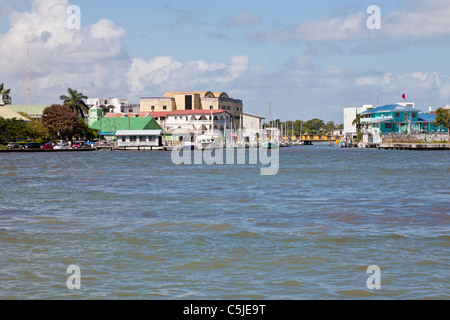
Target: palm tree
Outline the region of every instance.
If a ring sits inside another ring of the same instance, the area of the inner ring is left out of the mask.
[[[71,109],[75,114],[80,115],[84,117],[89,111],[89,109],[84,101],[88,98],[88,97],[70,88],[68,88],[68,96],[66,95],[61,95],[59,100],[63,100],[63,104]]]
[[[5,89],[3,84],[4,83],[0,84],[0,97],[5,105],[11,104],[11,99],[10,95],[11,89]]]

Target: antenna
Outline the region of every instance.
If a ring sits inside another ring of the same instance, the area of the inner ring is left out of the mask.
[[[27,47],[27,67],[28,85],[28,115],[30,111],[30,53],[29,44]]]

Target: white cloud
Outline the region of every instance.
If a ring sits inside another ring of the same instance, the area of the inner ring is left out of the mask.
[[[269,42],[303,41],[310,42],[334,40],[350,40],[361,37],[367,29],[365,30],[366,26],[365,21],[366,17],[363,12],[351,14],[344,18],[338,17],[328,17],[317,20],[310,20],[304,21],[294,26],[287,27],[280,29],[274,30],[266,34],[262,33],[254,34],[253,38]]]
[[[254,26],[260,24],[261,20],[260,16],[251,13],[247,11],[243,11],[230,18],[223,18],[222,22],[223,21],[225,25],[232,27],[237,27]]]
[[[103,19],[89,26],[85,26],[80,30],[69,30],[66,22],[68,17],[67,10],[69,4],[68,0],[33,0],[29,11],[11,13],[9,17],[11,26],[9,30],[0,36],[0,68],[2,75],[2,82],[8,82],[8,87],[12,88],[12,95],[15,103],[22,103],[26,101],[22,93],[26,87],[27,63],[27,46],[30,46],[30,63],[32,98],[33,103],[59,103],[59,95],[64,94],[69,86],[75,88],[86,94],[100,90],[104,92],[111,92],[124,86],[117,81],[129,67],[129,60],[122,44],[122,40],[126,35],[125,30],[116,26],[111,20]]]
[[[127,80],[131,85],[131,95],[136,99],[141,95],[152,93],[157,94],[161,94],[167,91],[199,90],[207,87],[222,86],[231,82],[242,76],[248,69],[250,64],[248,56],[238,56],[232,57],[229,63],[218,62],[208,63],[202,60],[194,61],[183,63],[167,56],[165,57],[156,57],[146,61],[142,59],[133,59],[132,64],[127,74]]]
[[[450,2],[447,0],[431,0],[427,1],[417,0],[403,0],[400,4],[397,9],[390,12],[384,12],[381,7],[381,30],[368,30],[367,25],[367,20],[371,15],[364,10],[348,14],[344,16],[340,15],[333,15],[314,20],[309,20],[303,21],[295,25],[273,30],[269,32],[253,33],[252,38],[260,41],[269,42],[308,42],[331,41],[347,41],[368,40],[372,41],[381,40],[395,40],[410,41],[414,39],[426,40],[433,39],[437,39],[441,37],[450,35]]]

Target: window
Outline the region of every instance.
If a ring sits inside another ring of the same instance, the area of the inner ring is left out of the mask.
[[[154,111],[155,110],[155,106],[151,106],[151,110]]]
[[[121,136],[121,140],[122,142],[126,142],[126,137],[125,136]]]
[[[136,142],[137,140],[137,136],[130,136],[130,142]]]
[[[167,110],[167,106],[163,106],[163,110]]]
[[[192,110],[193,103],[193,99],[192,95],[186,95],[185,98],[185,109],[188,110]]]
[[[400,113],[395,113],[395,117],[398,118],[400,117]]]
[[[412,116],[414,118],[418,117],[417,116],[417,113],[413,113]]]
[[[386,123],[384,124],[385,128],[386,129],[392,129],[392,123]]]

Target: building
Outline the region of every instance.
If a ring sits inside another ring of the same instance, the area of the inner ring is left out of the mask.
[[[108,114],[105,118],[103,115],[103,109],[100,107],[94,107],[90,109],[89,120],[89,126],[90,128],[98,131],[100,136],[106,136],[110,140],[117,141],[117,146],[122,147],[156,147],[161,145],[161,141],[162,129],[153,117],[149,114],[140,114],[136,115],[132,114]]]
[[[354,120],[356,119],[358,115],[367,110],[373,107],[371,106],[373,105],[365,105],[361,107],[355,107],[345,108],[344,111],[344,136],[350,139],[354,139],[356,138],[358,133],[356,124],[353,124]]]
[[[258,132],[263,128],[263,124],[262,121],[266,118],[258,116],[246,113],[243,113],[243,128],[241,128],[245,131],[249,131]]]
[[[224,136],[226,130],[232,129],[233,119],[231,114],[224,110],[174,110],[176,111],[160,112],[150,112],[151,116],[154,117],[163,130],[164,135],[163,139],[163,143],[170,146],[176,145],[179,138],[182,135],[184,140],[193,140],[197,134],[198,135],[207,133],[214,136]]]
[[[431,113],[425,114],[414,107],[414,104],[409,103],[407,104],[401,104],[387,105],[367,110],[361,113],[361,117],[360,121],[365,134],[364,137],[365,142],[374,143],[378,143],[382,142],[384,136],[399,134],[406,134],[410,135],[424,133],[445,133],[449,130],[442,126],[433,125],[436,120],[436,115]]]
[[[0,118],[2,118],[6,120],[8,119],[12,119],[21,120],[27,122],[31,121],[29,119],[14,111],[9,108],[9,106],[0,106]]]
[[[43,113],[46,108],[50,106],[46,105],[8,105],[7,107],[11,110],[18,113],[21,112],[27,114],[32,118],[34,119],[38,119],[42,118]]]
[[[199,91],[193,91],[189,92],[168,92],[162,97],[153,97],[141,98],[140,105],[140,112],[167,112],[180,111],[203,110],[218,110],[225,111],[231,115],[232,125],[233,129],[242,128],[243,104],[242,100],[230,98],[227,93],[223,92]]]
[[[131,112],[128,110],[132,109],[131,113],[132,112],[136,112],[136,106],[132,106],[130,107],[127,99],[115,98],[92,98],[87,100],[87,106],[90,108],[95,107],[99,107],[103,110],[104,114],[109,113],[118,113]]]

